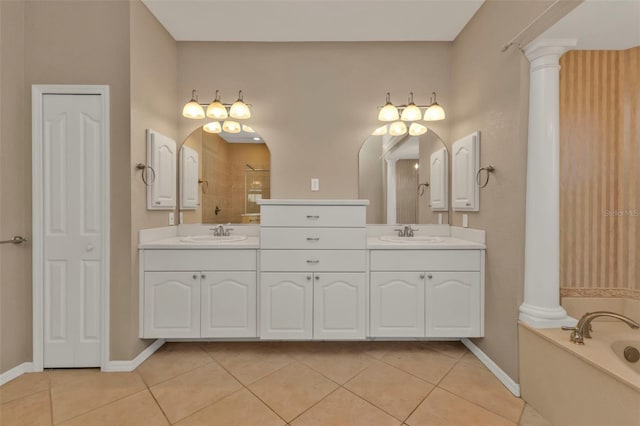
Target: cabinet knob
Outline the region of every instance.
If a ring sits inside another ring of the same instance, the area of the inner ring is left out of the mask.
[[[420,279],[424,279],[425,278],[425,274],[420,274]]]
[[[197,274],[193,274],[193,279],[197,279],[198,278]]]
[[[433,277],[432,274],[428,274],[427,278],[430,279],[434,278]]]
[[[201,274],[201,278],[204,279],[206,278],[206,275],[205,274]]]
[[[315,275],[315,279],[318,280],[319,280],[320,276],[319,278],[319,275]]]
[[[312,276],[311,278],[311,275],[307,275],[306,278],[307,280],[311,280]]]

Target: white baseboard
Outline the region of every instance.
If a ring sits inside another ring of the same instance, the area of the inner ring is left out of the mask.
[[[496,363],[468,338],[464,338],[461,341],[495,376],[511,393],[517,397],[520,397],[520,386],[499,367]]]
[[[165,339],[158,339],[146,348],[137,356],[133,360],[125,361],[111,361],[104,367],[101,370],[105,372],[129,372],[134,370],[153,354],[165,343]]]
[[[25,362],[1,374],[0,375],[0,386],[1,386],[18,377],[25,373],[33,372],[33,362]]]

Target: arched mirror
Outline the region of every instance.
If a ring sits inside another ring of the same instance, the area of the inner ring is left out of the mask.
[[[359,153],[359,198],[371,201],[367,210],[367,224],[429,224],[448,223],[448,151],[446,146],[438,135],[430,129],[426,133],[416,136],[405,134],[400,136],[382,135],[371,135],[364,142]]]
[[[182,223],[202,223],[206,224],[221,223],[235,223],[260,224],[260,211],[257,200],[270,198],[270,152],[262,137],[256,132],[241,131],[237,133],[222,132],[217,134],[205,132],[201,127],[187,137],[180,150],[179,163],[179,195],[181,218]]]

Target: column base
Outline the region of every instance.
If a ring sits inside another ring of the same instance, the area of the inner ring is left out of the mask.
[[[567,315],[565,309],[559,306],[552,309],[535,306],[524,303],[519,307],[520,314],[518,319],[534,328],[558,328],[562,326],[568,326],[572,327],[577,324],[577,320]]]

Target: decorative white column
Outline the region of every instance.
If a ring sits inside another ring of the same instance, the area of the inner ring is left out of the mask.
[[[520,307],[520,320],[536,328],[553,328],[565,325],[575,325],[575,319],[571,318],[560,305],[559,264],[559,247],[560,243],[559,222],[559,58],[567,50],[576,45],[576,40],[536,40],[525,49],[525,54],[530,62],[530,84],[527,174],[524,302]]]
[[[387,200],[387,208],[386,210],[387,224],[394,225],[396,224],[396,203],[397,205],[396,197],[397,199],[396,190],[396,165],[397,159],[393,158],[386,158],[387,170],[387,190],[386,194]]]

